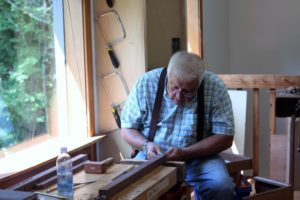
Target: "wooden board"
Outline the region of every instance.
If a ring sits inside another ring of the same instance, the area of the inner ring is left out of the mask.
[[[298,87],[300,84],[300,76],[286,75],[273,75],[267,74],[269,75],[257,74],[221,74],[217,75],[225,82],[226,87],[231,88],[244,88],[244,89],[248,88],[252,89],[253,88],[268,89],[277,88],[275,89],[292,87]]]
[[[166,167],[160,166],[150,173],[138,181],[134,183],[113,197],[111,198],[114,199],[127,199],[146,200],[144,199],[151,200],[158,199],[158,197],[168,191],[171,187],[175,185],[177,181],[176,176],[176,168],[174,167]]]
[[[287,184],[279,182],[264,178],[260,177],[254,177],[255,181],[255,185],[256,193],[255,195],[243,198],[243,199],[252,200],[272,200],[276,199],[293,200],[293,190],[291,186]]]

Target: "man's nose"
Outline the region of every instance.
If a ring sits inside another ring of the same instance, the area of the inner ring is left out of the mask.
[[[184,96],[180,91],[176,91],[176,98],[180,99],[184,98]]]

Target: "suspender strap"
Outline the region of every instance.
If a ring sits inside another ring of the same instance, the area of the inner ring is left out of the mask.
[[[204,79],[198,89],[197,104],[197,141],[199,141],[203,139],[204,121]]]
[[[167,67],[165,67],[162,71],[160,75],[159,83],[158,84],[158,88],[156,94],[155,102],[154,105],[154,109],[152,115],[150,126],[149,134],[148,135],[148,140],[153,142],[155,134],[158,121],[159,117],[160,110],[162,102],[162,100],[164,89],[165,83],[165,79],[167,72]]]

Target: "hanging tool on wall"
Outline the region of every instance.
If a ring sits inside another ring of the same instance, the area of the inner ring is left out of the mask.
[[[110,91],[116,91],[110,88],[113,84],[112,82],[116,81],[121,83],[124,87],[126,94],[124,95],[128,96],[129,92],[129,88],[128,87],[125,79],[122,73],[119,68],[120,64],[114,51],[113,50],[113,46],[114,46],[122,41],[126,38],[126,33],[124,27],[120,18],[116,11],[113,10],[102,14],[99,14],[96,18],[96,22],[99,29],[100,33],[104,40],[109,57],[113,66],[113,72],[107,75],[100,78],[103,87],[107,97],[110,99],[112,113],[119,128],[121,127],[121,123],[120,114],[124,103],[115,98],[116,94],[120,95],[120,92],[116,93]],[[120,77],[117,81],[114,76]],[[111,2],[107,1],[107,3],[113,3]]]
[[[100,78],[101,84],[107,97],[110,102],[111,110],[116,123],[120,129],[121,127],[121,123],[120,114],[124,105],[124,101],[122,100],[128,96],[129,92],[128,86],[127,86],[126,82],[122,82],[125,80],[122,80],[121,76],[116,73],[118,72],[114,72],[112,73]],[[115,86],[120,84],[123,86],[123,90],[118,90],[120,91],[116,92],[116,88],[112,88]]]
[[[118,68],[120,64],[117,58],[115,53],[112,48],[113,46],[122,41],[126,38],[126,33],[124,27],[120,18],[116,11],[110,11],[103,14],[98,15],[96,19],[96,22],[101,34],[103,38],[111,61],[114,67],[115,68],[117,69]],[[106,18],[109,19],[114,19],[119,25],[118,29],[119,28],[121,30],[122,34],[123,35],[121,35],[112,41],[109,42],[107,38],[107,34],[106,33],[102,27],[101,22],[101,20],[105,20]]]
[[[112,0],[106,0],[106,2],[109,8],[112,8],[114,3],[114,1]]]

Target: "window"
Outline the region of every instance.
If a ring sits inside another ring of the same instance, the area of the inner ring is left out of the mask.
[[[91,57],[87,58],[86,41],[88,41],[86,31],[87,14],[84,9],[88,1],[72,0],[0,0],[0,47],[1,51],[0,58],[0,179],[8,174],[17,172],[54,157],[58,154],[59,146],[66,145],[70,151],[82,144],[86,144],[83,139],[93,134],[93,127],[91,127],[93,115],[92,86],[91,61]],[[39,162],[33,159],[40,157]],[[28,164],[21,168],[21,164]]]
[[[55,61],[53,14],[53,3],[51,0],[47,1],[32,1],[2,1],[0,6],[1,12],[0,24],[1,28],[0,32],[1,38],[0,78],[1,82],[0,111],[0,147],[2,151],[10,148],[27,141],[46,134],[51,134],[51,130],[56,128],[52,122],[50,113],[55,109],[56,78]]]

